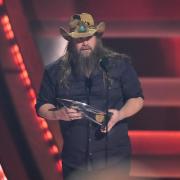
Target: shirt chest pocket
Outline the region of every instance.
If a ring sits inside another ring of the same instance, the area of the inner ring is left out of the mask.
[[[121,84],[120,80],[116,78],[111,77],[108,79],[109,83],[109,87],[110,91],[112,89],[121,89]]]
[[[111,78],[109,85],[109,95],[111,99],[118,99],[122,97],[123,95],[122,88],[120,80],[114,79]]]

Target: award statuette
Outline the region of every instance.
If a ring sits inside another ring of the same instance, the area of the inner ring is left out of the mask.
[[[104,128],[104,126],[109,122],[105,122],[107,118],[106,117],[106,113],[91,106],[85,103],[73,100],[67,99],[63,99],[57,98],[58,103],[62,104],[65,108],[72,108],[77,110],[81,112],[85,118],[91,121],[92,121],[98,125]]]

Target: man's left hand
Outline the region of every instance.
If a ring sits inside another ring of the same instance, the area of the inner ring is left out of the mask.
[[[115,124],[121,120],[120,113],[120,111],[115,109],[110,109],[107,111],[112,113],[112,115],[108,123],[107,128],[107,132],[108,132],[112,129]],[[102,132],[106,132],[106,130],[102,130]]]

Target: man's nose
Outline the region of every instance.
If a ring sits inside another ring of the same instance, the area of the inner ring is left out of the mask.
[[[88,45],[88,41],[86,39],[84,42],[83,40],[83,45]]]

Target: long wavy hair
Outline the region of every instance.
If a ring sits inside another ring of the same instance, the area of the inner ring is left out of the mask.
[[[74,63],[72,62],[76,61],[77,55],[75,46],[73,42],[74,41],[70,41],[67,46],[65,50],[66,51],[65,55],[61,57],[60,62],[61,60],[60,67],[60,73],[59,82],[60,86],[62,86],[68,88],[68,78],[70,75],[70,74],[75,72],[74,69],[78,68],[72,64]],[[102,42],[101,37],[97,36],[96,35],[97,41],[96,46],[94,50],[92,51],[95,51],[95,58],[96,58],[98,62],[101,58],[106,57],[110,59],[114,59],[121,58],[122,56],[122,54],[116,52],[106,47],[104,47]],[[96,67],[97,68],[99,68],[99,62]]]

